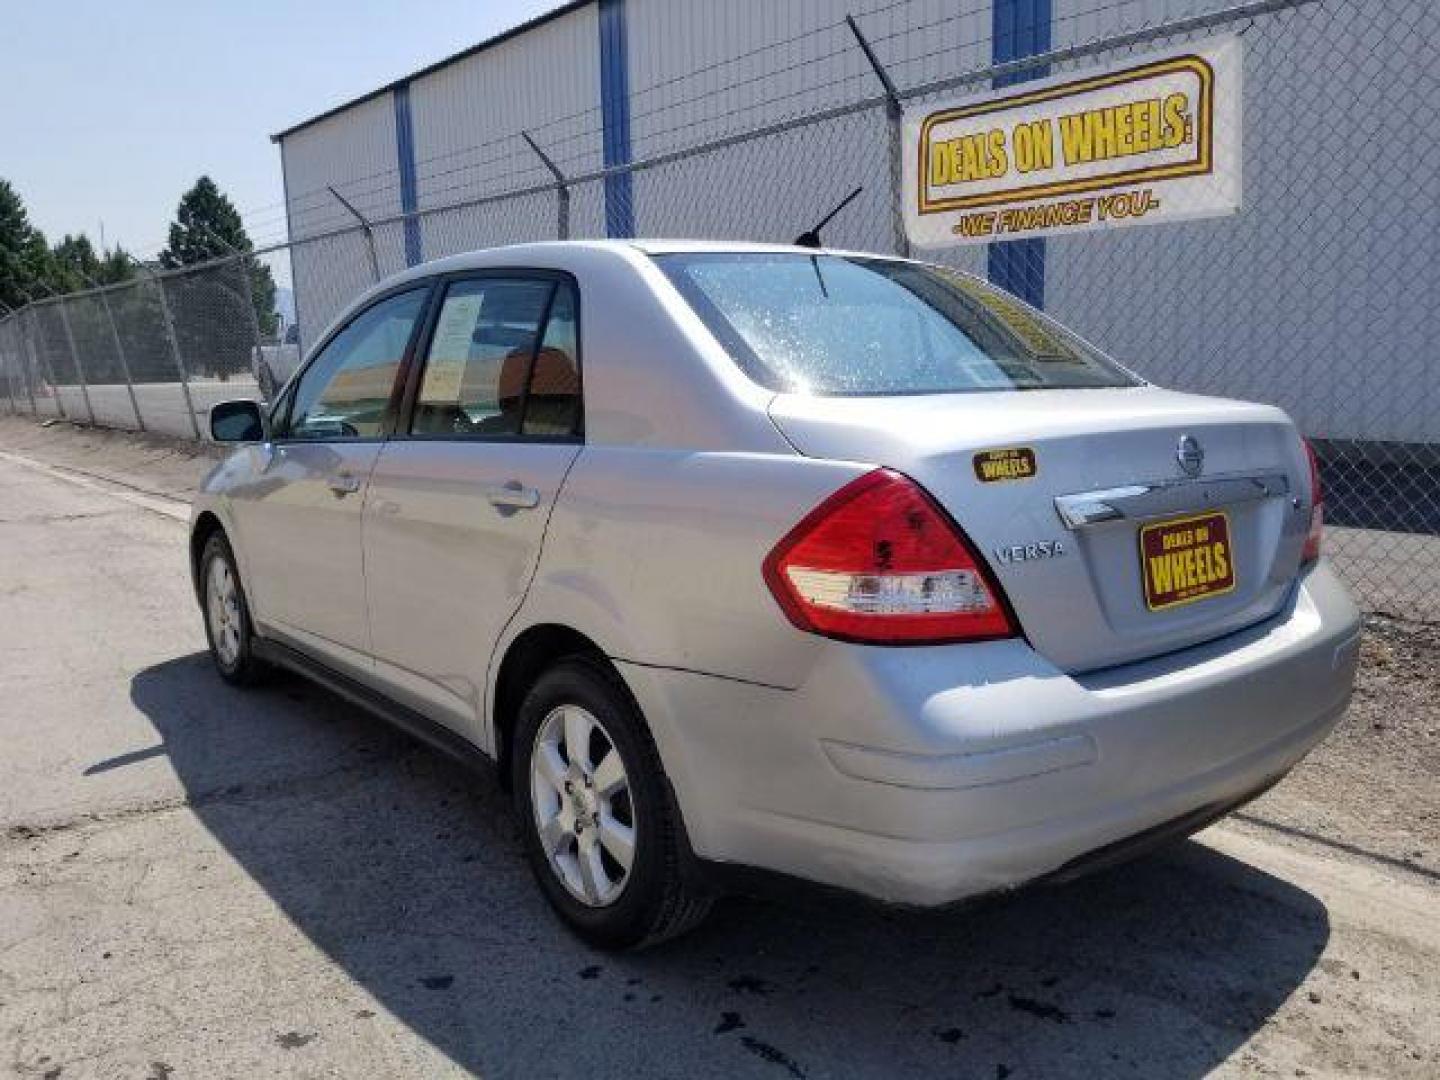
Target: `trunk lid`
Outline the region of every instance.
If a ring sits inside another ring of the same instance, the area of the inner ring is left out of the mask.
[[[1277,408],[1143,387],[861,398],[778,394],[770,408],[772,421],[801,454],[870,463],[902,471],[925,487],[956,519],[995,574],[1033,647],[1058,667],[1075,673],[1158,655],[1235,631],[1270,616],[1284,604],[1297,573],[1309,512],[1308,468],[1302,444],[1289,419]],[[1180,462],[1182,438],[1192,468],[1198,447],[1204,462],[1193,477]]]

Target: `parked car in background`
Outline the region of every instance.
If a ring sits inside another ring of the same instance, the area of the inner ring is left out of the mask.
[[[1148,384],[1039,312],[972,276],[903,259],[799,248],[684,242],[572,242],[475,252],[416,267],[367,292],[336,322],[268,413],[245,401],[214,408],[213,434],[240,445],[206,480],[194,506],[191,564],[217,670],[230,683],[248,683],[270,663],[299,670],[463,758],[492,762],[510,789],[540,889],[571,928],[603,947],[642,945],[686,929],[736,880],[760,869],[907,904],[936,905],[1098,866],[1202,827],[1275,783],[1325,735],[1348,703],[1358,650],[1358,613],[1321,553],[1322,499],[1308,447],[1279,409],[1168,391]]]

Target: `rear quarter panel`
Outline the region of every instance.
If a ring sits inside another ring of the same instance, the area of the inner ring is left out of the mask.
[[[762,561],[777,542],[821,500],[869,468],[860,464],[821,461],[785,454],[587,446],[575,464],[557,501],[536,576],[507,639],[538,623],[558,622],[585,633],[613,658],[653,666],[683,669],[786,688],[799,686],[816,660],[822,640],[792,627],[769,592],[762,577]]]

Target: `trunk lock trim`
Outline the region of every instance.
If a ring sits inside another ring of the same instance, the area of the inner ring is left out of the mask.
[[[1172,479],[1057,496],[1054,500],[1056,511],[1066,528],[1073,531],[1117,520],[1143,520],[1190,512],[1201,512],[1234,504],[1284,496],[1290,493],[1290,480],[1282,471],[1254,474],[1233,474],[1191,479]]]

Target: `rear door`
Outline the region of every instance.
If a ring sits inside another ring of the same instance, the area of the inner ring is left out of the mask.
[[[578,294],[572,279],[555,273],[506,271],[450,279],[437,305],[422,362],[415,365],[398,429],[381,451],[371,477],[364,536],[368,609],[378,677],[397,698],[442,722],[475,735],[487,669],[496,641],[521,601],[538,561],[545,525],[564,476],[580,450],[583,435],[578,338]]]
[[[240,534],[256,616],[268,629],[350,674],[365,674],[369,668],[369,635],[363,583],[361,519],[369,478],[398,401],[399,379],[409,350],[418,336],[429,288],[421,285],[383,297],[357,315],[322,347],[288,394],[274,440],[260,449],[264,460],[253,482],[232,490],[232,508]]]

